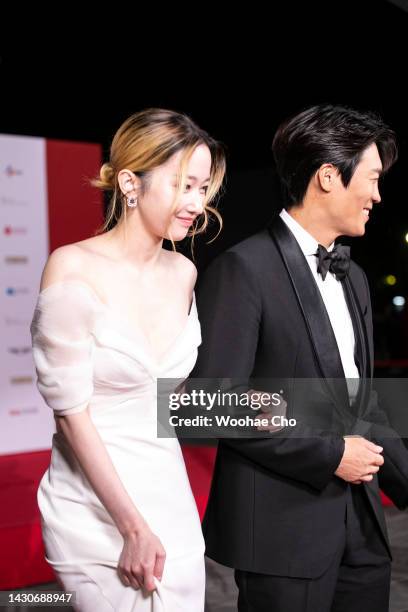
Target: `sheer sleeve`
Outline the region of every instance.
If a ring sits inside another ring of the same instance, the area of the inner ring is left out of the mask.
[[[37,375],[37,387],[48,406],[61,416],[80,412],[86,409],[93,393],[93,368],[92,359],[93,345],[92,330],[95,316],[96,304],[92,289],[79,282],[63,281],[49,286],[39,294],[30,328],[32,340],[33,357]]]

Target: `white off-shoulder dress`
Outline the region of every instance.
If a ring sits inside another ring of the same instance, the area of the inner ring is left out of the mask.
[[[194,366],[201,335],[195,300],[195,295],[185,326],[158,362],[152,355],[146,338],[133,329],[105,304],[86,282],[72,280],[55,283],[40,292],[31,325],[33,355],[38,378],[37,385],[46,403],[58,416],[78,413],[88,406],[91,418],[101,437],[124,486],[151,529],[161,540],[167,555],[162,581],[156,581],[156,589],[151,595],[122,584],[117,573],[117,565],[123,546],[123,539],[107,511],[95,493],[62,434],[53,434],[51,462],[39,485],[38,497],[46,555],[65,589],[76,592],[76,608],[82,612],[143,612],[202,612],[204,608],[205,575],[204,570],[204,545],[199,518],[178,440],[157,437],[156,378],[186,378]]]

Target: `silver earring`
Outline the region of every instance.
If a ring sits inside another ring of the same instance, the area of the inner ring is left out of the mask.
[[[127,200],[127,203],[128,207],[133,207],[133,208],[137,206],[138,202],[137,203],[137,198],[131,197],[130,196]]]

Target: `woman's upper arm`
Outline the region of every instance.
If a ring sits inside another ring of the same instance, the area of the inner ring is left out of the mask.
[[[45,266],[42,282],[42,288],[36,304],[30,328],[32,340],[33,358],[37,374],[37,386],[47,405],[60,415],[73,414],[85,410],[93,393],[93,342],[92,331],[98,305],[92,292],[84,283],[66,279],[66,256],[62,265],[58,271],[58,265],[64,253],[62,249],[60,253],[54,252]]]

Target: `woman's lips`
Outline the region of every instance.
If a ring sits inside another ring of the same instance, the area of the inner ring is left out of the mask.
[[[177,218],[180,222],[182,224],[187,227],[188,227],[193,224],[194,219],[192,218],[177,217]]]

